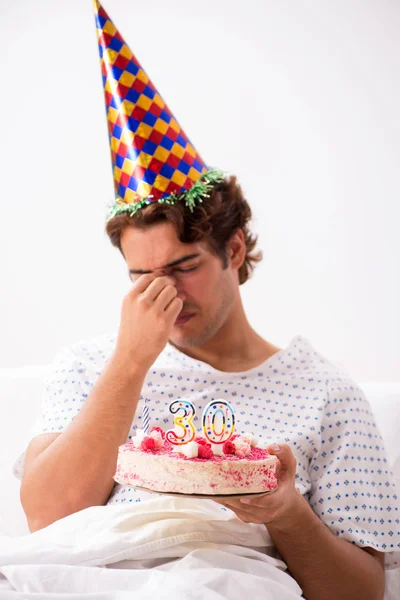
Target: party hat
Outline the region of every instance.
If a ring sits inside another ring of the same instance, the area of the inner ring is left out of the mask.
[[[130,49],[98,0],[94,0],[94,5],[107,117],[116,201],[109,207],[108,220],[119,214],[126,212],[132,215],[139,209],[153,202],[173,203],[183,200],[191,209],[208,196],[212,186],[224,178],[222,171],[208,168]]]

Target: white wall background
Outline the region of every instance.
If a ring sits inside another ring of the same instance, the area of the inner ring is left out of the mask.
[[[183,0],[104,0],[104,6],[206,162],[237,174],[252,207],[264,260],[241,292],[252,324],[266,339],[283,348],[296,334],[304,334],[316,349],[346,368],[356,380],[400,381],[400,285],[399,196],[400,122],[400,4],[394,0],[291,0],[205,0],[198,2]],[[130,286],[123,261],[104,233],[105,207],[112,198],[113,187],[95,28],[90,0],[0,0],[1,37],[0,152],[1,236],[0,367],[50,362],[59,346],[118,328],[121,301]]]

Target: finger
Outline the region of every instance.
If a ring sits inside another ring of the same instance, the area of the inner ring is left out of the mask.
[[[286,444],[273,444],[267,447],[267,451],[271,454],[275,455],[279,460],[279,466],[278,473],[280,477],[286,473],[291,476],[295,476],[296,472],[297,461],[291,450],[290,446]]]
[[[266,500],[266,496],[270,496],[269,495],[274,492],[267,492],[263,495],[261,495],[254,497],[244,497],[240,498],[240,501],[241,505],[255,506],[264,507],[266,503],[270,503],[270,499]]]
[[[236,509],[234,510],[232,509],[235,513],[237,517],[241,520],[246,523],[250,523],[263,524],[268,520],[266,516],[264,511],[256,511],[258,510],[248,511]]]
[[[270,515],[276,514],[276,509],[268,509],[268,512],[265,507],[249,506],[244,505],[238,506],[234,506],[226,504],[225,507],[235,513],[235,515],[243,521],[249,523],[256,523],[261,524],[267,523],[271,521]]]
[[[245,508],[240,502],[240,499],[236,499],[229,500],[231,499],[227,499],[223,501],[219,501],[219,503],[223,504],[225,507],[229,508],[234,511],[239,510]]]
[[[226,508],[230,508],[230,506],[226,503],[222,501],[218,500],[212,500],[215,502],[225,507]]]
[[[167,285],[167,286],[163,288],[157,297],[154,302],[155,306],[160,312],[164,312],[170,303],[177,295],[177,290],[175,286],[171,285]]]
[[[165,310],[165,313],[168,318],[174,323],[176,319],[181,311],[183,307],[183,303],[182,299],[177,296],[170,302],[170,303]]]
[[[142,295],[150,302],[154,302],[165,287],[177,284],[174,278],[167,276],[161,276],[163,277],[158,277],[153,280],[149,285]]]
[[[140,275],[137,279],[133,281],[133,283],[132,287],[130,291],[131,294],[138,295],[144,292],[150,284],[155,278],[155,275],[152,273],[147,273],[149,274],[144,274]]]

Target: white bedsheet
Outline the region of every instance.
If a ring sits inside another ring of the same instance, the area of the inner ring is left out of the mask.
[[[243,600],[248,597],[255,598],[289,600],[301,597],[301,589],[287,572],[285,564],[273,555],[269,534],[264,526],[243,523],[230,511],[224,512],[211,500],[182,499],[164,496],[134,506],[127,504],[91,507],[62,519],[39,531],[20,537],[0,536],[0,600],[18,600],[35,598],[54,599],[88,598],[108,600],[131,598],[140,599],[181,597],[187,600]]]

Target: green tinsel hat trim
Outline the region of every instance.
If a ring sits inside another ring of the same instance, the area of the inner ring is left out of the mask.
[[[139,210],[148,205],[154,203],[169,204],[173,205],[183,200],[192,213],[195,206],[210,196],[210,193],[214,185],[223,181],[225,177],[224,173],[217,169],[211,169],[200,176],[190,189],[177,194],[173,194],[155,201],[151,200],[152,195],[137,202],[125,203],[121,198],[108,207],[108,214],[107,221],[120,214],[125,213],[132,216]]]

